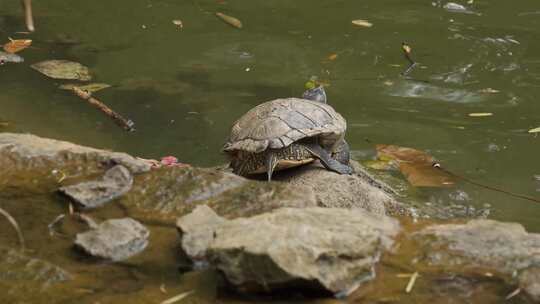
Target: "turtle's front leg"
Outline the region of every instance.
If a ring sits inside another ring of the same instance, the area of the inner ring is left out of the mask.
[[[326,169],[336,172],[340,174],[353,174],[353,169],[349,166],[341,163],[335,159],[333,159],[327,151],[323,149],[320,145],[312,143],[308,143],[303,145],[311,152],[314,157],[318,158]]]

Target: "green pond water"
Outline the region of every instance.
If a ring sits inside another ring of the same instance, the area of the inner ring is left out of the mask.
[[[301,95],[306,80],[315,75],[330,85],[326,88],[330,103],[348,120],[347,138],[354,158],[360,161],[374,158],[374,144],[383,143],[412,147],[429,152],[451,171],[479,182],[529,196],[540,197],[540,181],[534,180],[540,173],[540,137],[526,131],[540,126],[540,8],[537,0],[503,1],[458,1],[469,10],[456,13],[443,8],[447,1],[394,0],[366,1],[287,1],[127,0],[105,1],[34,1],[34,12],[37,31],[30,35],[15,33],[25,29],[19,1],[0,1],[0,42],[9,38],[33,38],[33,46],[20,53],[25,59],[25,63],[0,65],[0,121],[9,122],[0,131],[30,133],[95,147],[121,151],[147,158],[175,155],[182,161],[199,166],[215,166],[227,161],[220,151],[233,121],[255,105],[271,99]],[[409,191],[416,203],[446,206],[453,204],[482,208],[489,204],[492,218],[523,223],[530,231],[540,232],[540,205],[461,183],[451,189],[418,189]],[[97,81],[114,85],[94,95],[136,123],[137,132],[126,133],[107,117],[70,93],[57,88],[63,81],[49,79],[30,68],[30,64],[47,59],[68,59],[88,65]],[[405,79],[399,75],[408,65],[400,49],[403,40],[412,46],[414,59],[421,64]],[[243,22],[243,29],[235,29],[215,17],[216,10],[234,16]],[[31,199],[4,199],[14,216],[24,217],[25,211],[16,212],[15,204],[32,204]],[[42,206],[51,217],[22,225],[47,224],[61,208]],[[356,19],[367,19],[373,27],[359,27],[350,22]],[[473,112],[491,112],[491,117],[468,117]],[[182,30],[172,23],[176,19],[183,21]],[[334,61],[327,58],[332,54],[338,54]],[[47,201],[50,197],[33,199]]]

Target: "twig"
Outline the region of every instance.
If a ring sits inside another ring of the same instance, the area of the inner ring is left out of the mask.
[[[160,303],[161,304],[172,304],[177,302],[194,293],[194,290],[190,290],[192,291],[185,292],[183,293],[168,299]]]
[[[57,234],[61,235],[62,234],[56,231],[55,232],[55,227],[58,223],[62,221],[65,216],[65,214],[60,214],[48,225],[49,235],[52,237]]]
[[[25,245],[25,241],[22,233],[17,222],[8,212],[1,208],[0,209],[0,214],[2,214],[10,223],[16,231],[18,236],[19,242],[22,250],[24,251],[26,247]]]
[[[506,296],[505,300],[509,300],[520,293],[521,292],[521,288],[518,288],[512,292],[508,295]]]
[[[404,56],[409,63],[409,65],[407,69],[403,72],[400,74],[403,76],[405,76],[409,74],[417,64],[410,56],[412,50],[410,46],[404,42],[402,44],[402,50],[404,54]]]
[[[414,286],[416,280],[418,276],[418,272],[415,272],[410,278],[410,279],[406,287],[405,291],[406,293],[410,293],[412,290]]]
[[[507,194],[507,195],[526,200],[532,201],[538,203],[540,203],[540,199],[525,195],[513,192],[499,188],[479,183],[462,176],[453,173],[444,168],[438,163],[433,163],[432,166],[433,167],[449,175],[473,185],[483,188],[501,193]]]
[[[130,120],[126,119],[98,100],[92,97],[90,93],[77,87],[73,87],[73,92],[82,99],[84,99],[110,117],[120,126],[126,130],[132,132],[130,131],[135,131],[134,122]]]

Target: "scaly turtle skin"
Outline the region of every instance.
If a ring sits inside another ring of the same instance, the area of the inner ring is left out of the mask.
[[[348,165],[341,163],[332,157],[332,154],[342,148],[344,135],[346,130],[346,120],[330,106],[322,102],[296,98],[287,98],[269,101],[259,105],[249,111],[233,124],[228,142],[224,145],[223,150],[231,157],[231,166],[236,174],[245,175],[267,172],[268,180],[271,180],[273,171],[302,165],[318,159],[327,169],[343,174],[349,174],[353,171]],[[348,164],[348,150],[347,157]]]

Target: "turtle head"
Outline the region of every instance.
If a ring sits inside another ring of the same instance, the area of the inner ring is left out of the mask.
[[[325,91],[323,86],[319,83],[315,77],[312,77],[305,85],[305,86],[307,90],[303,93],[302,98],[323,103],[327,103],[327,99]]]

